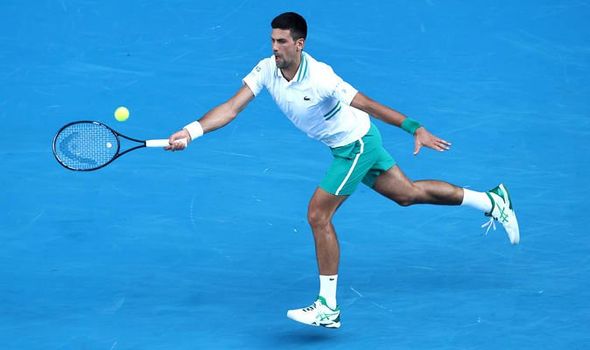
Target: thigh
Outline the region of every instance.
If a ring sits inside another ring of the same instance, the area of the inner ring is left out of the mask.
[[[334,195],[326,191],[321,188],[317,188],[312,197],[309,204],[308,209],[308,217],[313,218],[331,219],[331,218],[336,211],[349,196],[343,195]]]
[[[404,197],[413,192],[414,188],[414,184],[402,171],[396,164],[388,170],[380,174],[376,179],[373,188],[374,190],[388,198],[395,200]]]

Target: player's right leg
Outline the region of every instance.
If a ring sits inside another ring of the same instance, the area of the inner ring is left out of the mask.
[[[334,309],[328,306],[326,300],[322,296],[318,296],[318,299],[312,304],[310,306],[299,309],[288,310],[287,316],[291,319],[301,323],[313,326],[319,326],[327,328],[338,328],[341,326],[340,317],[340,309],[337,307]]]
[[[332,223],[332,219],[336,211],[348,197],[347,195],[334,195],[326,191],[321,188],[317,188],[309,203],[308,210],[308,222],[313,232],[318,266],[320,275],[335,275],[338,273],[339,255],[339,247],[336,232]]]
[[[308,208],[308,220],[314,236],[317,260],[320,276],[320,291],[317,300],[309,306],[298,309],[289,310],[286,315],[291,319],[308,325],[335,328],[340,328],[340,310],[337,306],[336,298],[337,278],[340,252],[336,233],[332,221],[333,214],[348,197],[347,195],[334,195],[319,187],[313,195]]]

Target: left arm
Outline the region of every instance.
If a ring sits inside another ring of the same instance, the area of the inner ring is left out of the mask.
[[[351,103],[352,107],[359,109],[378,119],[382,120],[386,123],[400,127],[407,117],[401,113],[378,102],[359,92],[358,92],[353,99]],[[440,151],[445,151],[450,149],[450,143],[433,135],[422,126],[421,126],[414,131],[415,142],[414,155],[418,154],[422,146],[425,146]]]

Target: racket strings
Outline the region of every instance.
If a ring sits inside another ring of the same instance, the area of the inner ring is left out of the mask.
[[[118,140],[111,130],[101,124],[89,122],[70,124],[59,132],[55,140],[55,152],[58,159],[62,164],[69,168],[77,170],[88,170],[95,169],[104,165],[111,161],[117,154],[119,147]]]

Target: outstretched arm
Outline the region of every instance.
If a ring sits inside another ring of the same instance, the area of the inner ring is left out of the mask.
[[[227,101],[215,107],[206,113],[198,122],[204,134],[205,133],[211,132],[224,126],[231,122],[248,104],[254,98],[254,94],[245,83],[237,92],[234,96]],[[187,147],[187,143],[179,142],[182,139],[188,140],[188,142],[192,141],[188,129],[184,128],[183,129],[171,135],[169,139],[170,145],[164,149],[169,150],[182,150]]]
[[[406,124],[411,121],[405,115],[369,98],[369,97],[359,92],[358,92],[353,99],[350,105],[361,110],[389,124],[401,127],[405,120]],[[422,125],[413,131],[415,138],[414,156],[418,154],[422,146],[425,146],[440,151],[444,151],[449,150],[451,145],[448,141],[438,138],[426,130]]]

